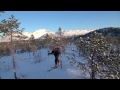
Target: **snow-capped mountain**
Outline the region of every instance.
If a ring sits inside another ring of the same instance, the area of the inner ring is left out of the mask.
[[[25,35],[29,38],[32,34],[34,35],[35,39],[42,39],[48,34],[50,36],[59,36],[59,31],[55,32],[53,32],[49,30],[44,29],[40,29],[38,30],[34,31],[36,32],[31,33],[27,32],[23,32],[23,35]],[[62,30],[62,35],[67,37],[70,36],[79,35],[83,35],[88,33],[92,31],[93,30]]]
[[[76,35],[75,36],[79,35],[83,35],[88,33],[94,30],[63,30],[62,33],[63,36],[67,36],[67,37],[72,36]],[[60,32],[56,32],[56,33],[58,36]]]
[[[24,35],[13,34],[13,38],[12,36],[13,40],[19,40],[19,39],[27,40],[28,36]],[[10,42],[11,38],[11,36],[9,35],[5,36],[0,37],[0,42]],[[18,37],[19,37],[19,38],[18,39]],[[25,39],[23,39],[23,38],[24,38]]]
[[[54,33],[47,33],[38,38],[39,39],[43,39],[48,35],[51,37],[56,37],[56,34]]]
[[[37,30],[33,32],[23,32],[23,35],[29,37],[27,38],[26,39],[26,40],[30,38],[32,34],[34,35],[35,39],[42,39],[48,34],[50,36],[59,36],[59,31],[55,32],[53,32],[49,30],[44,29],[41,29]],[[88,33],[94,30],[62,30],[62,35],[66,37],[72,36],[76,35],[75,36],[79,35],[83,35]],[[1,38],[0,36],[0,42],[3,41],[1,42],[5,42],[9,41],[9,37],[7,37]]]
[[[7,37],[0,37],[0,42],[9,42],[10,40],[10,36],[5,36]]]
[[[37,39],[46,35],[47,34],[53,34],[54,36],[55,33],[51,31],[44,29],[41,29],[37,30],[32,33],[27,32],[23,32],[23,36],[24,35],[28,36],[29,39],[32,34],[33,34],[35,38],[36,39]]]

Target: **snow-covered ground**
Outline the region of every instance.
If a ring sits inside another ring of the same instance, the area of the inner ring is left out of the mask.
[[[53,55],[49,55],[48,57],[48,49],[42,49],[37,51],[36,54],[37,55],[39,55],[40,61],[41,62],[35,63],[36,58],[35,57],[34,55],[33,57],[33,53],[30,53],[30,56],[28,53],[16,54],[15,55],[16,69],[17,77],[20,79],[80,79],[89,78],[89,74],[84,77],[83,76],[83,72],[77,67],[71,63],[72,59],[71,59],[74,52],[75,57],[74,59],[78,61],[85,62],[86,62],[86,59],[83,57],[78,55],[77,49],[74,45],[70,45],[66,48],[65,49],[65,53],[62,53],[62,68],[59,67],[49,72],[47,70],[54,66],[54,57]],[[1,58],[0,59],[0,77],[3,79],[14,79],[14,75],[13,71],[12,60],[11,56],[6,56]],[[67,58],[69,57],[70,59]]]

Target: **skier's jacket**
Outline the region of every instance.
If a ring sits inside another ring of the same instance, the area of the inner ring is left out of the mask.
[[[61,54],[60,48],[58,47],[56,47],[56,48],[52,50],[52,52],[55,56]]]
[[[59,56],[57,55],[61,54],[61,51],[59,47],[57,47],[53,49],[51,53],[48,54],[54,54],[54,56]]]

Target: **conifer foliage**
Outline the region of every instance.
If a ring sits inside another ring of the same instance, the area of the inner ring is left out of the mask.
[[[80,39],[78,43],[77,41],[78,50],[79,48],[79,53],[85,55],[83,56],[87,57],[88,62],[87,67],[88,67],[90,68],[86,71],[90,71],[89,72],[91,79],[97,79],[95,78],[106,79],[119,79],[120,77],[120,58],[119,60],[120,56],[120,46],[118,43],[117,45],[113,44],[108,44],[105,39],[106,37],[99,33],[99,34],[95,32],[94,33],[91,38],[88,37],[83,39],[83,38],[80,37]]]
[[[10,36],[10,48],[13,62],[14,74],[15,79],[17,79],[16,70],[16,66],[14,56],[15,46],[13,37],[16,35],[22,35],[23,28],[21,29],[19,29],[20,22],[19,24],[18,19],[14,19],[16,18],[12,15],[11,16],[8,20],[5,19],[1,21],[0,26],[1,24],[0,30],[4,37],[5,36]]]

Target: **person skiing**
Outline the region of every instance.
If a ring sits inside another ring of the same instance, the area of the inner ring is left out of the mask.
[[[49,56],[50,54],[54,54],[55,57],[55,67],[59,66],[60,63],[61,63],[61,65],[62,65],[62,62],[60,62],[59,57],[61,53],[61,51],[60,51],[60,47],[54,46],[52,52],[48,53]],[[62,66],[61,67],[62,68]]]

